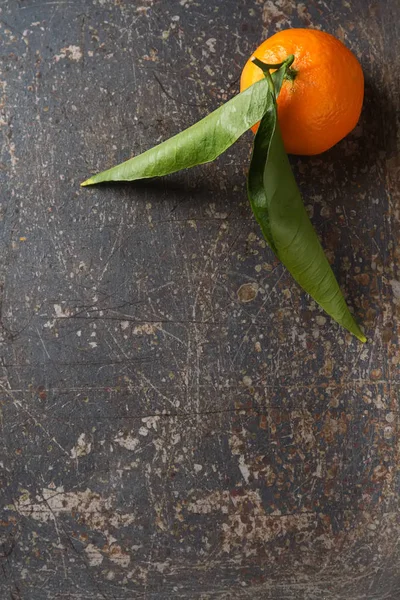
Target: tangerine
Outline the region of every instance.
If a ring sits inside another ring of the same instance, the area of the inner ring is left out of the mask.
[[[361,65],[353,53],[340,41],[332,35],[318,30],[295,28],[280,31],[263,42],[256,50],[247,62],[242,72],[240,86],[241,92],[265,76],[262,71],[251,60],[255,57],[266,63],[275,64],[282,62],[288,55],[293,54],[295,59],[280,92],[277,102],[279,122],[286,151],[291,154],[312,155],[321,153],[329,149],[349,133],[357,124],[361,111],[364,93],[364,79]],[[252,128],[255,133],[258,128],[258,124]]]

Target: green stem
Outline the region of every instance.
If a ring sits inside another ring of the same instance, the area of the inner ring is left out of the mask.
[[[264,76],[266,77],[270,91],[272,95],[272,97],[276,102],[276,96],[275,87],[272,79],[271,74],[269,70],[265,70],[267,71],[264,71]]]
[[[256,57],[252,58],[252,62],[264,72],[268,71],[272,69],[278,69],[282,67],[284,65],[286,65],[287,69],[289,70],[295,59],[294,55],[293,54],[288,56],[285,60],[279,63],[274,64],[270,63],[265,63]]]
[[[270,72],[270,70],[278,70],[285,67],[285,74],[283,78],[293,82],[297,74],[297,71],[291,67],[295,59],[294,55],[289,55],[285,60],[280,63],[274,64],[269,63],[265,63],[256,57],[253,58],[252,61],[256,66],[262,70],[266,78],[267,78],[269,87],[272,93],[274,98],[276,98],[276,96]]]
[[[288,59],[285,60],[280,63],[275,64],[265,63],[257,58],[258,57],[254,57],[251,61],[265,73],[270,70],[273,69],[278,69],[282,67]]]

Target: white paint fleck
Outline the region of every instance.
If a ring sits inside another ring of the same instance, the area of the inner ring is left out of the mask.
[[[148,431],[147,427],[142,426],[139,430],[139,435],[146,437],[148,435]]]
[[[385,418],[388,423],[393,423],[395,419],[395,414],[392,412],[390,412],[386,414]]]
[[[53,306],[55,313],[56,318],[66,318],[70,316],[71,314],[70,310],[67,307],[63,308],[62,306],[58,304],[54,304]]]
[[[205,42],[208,48],[211,53],[215,53],[216,51],[215,46],[217,41],[216,38],[210,38]]]
[[[140,442],[138,438],[135,438],[130,435],[124,435],[122,431],[118,432],[117,436],[114,438],[114,442],[124,448],[128,450],[133,451],[136,449]]]
[[[323,475],[322,468],[322,464],[321,460],[318,460],[317,462],[316,469],[314,473],[314,476],[321,479]]]
[[[400,282],[396,280],[391,280],[390,282],[392,289],[394,297],[396,300],[396,304],[400,302]]]
[[[282,20],[285,16],[284,12],[277,6],[282,6],[282,3],[276,2],[272,0],[265,0],[263,7],[263,17],[268,17],[270,23],[274,19]],[[266,22],[268,21],[263,21]]]
[[[133,334],[136,335],[144,334],[151,335],[155,334],[157,330],[161,327],[161,323],[144,323],[143,325],[135,326],[133,330]]]
[[[110,549],[109,554],[109,559],[116,564],[122,567],[126,568],[129,564],[131,559],[129,555],[123,551],[119,545],[113,544]]]
[[[158,572],[162,573],[171,566],[169,561],[168,560],[164,562],[154,562],[152,566],[154,566]]]
[[[250,472],[249,468],[245,462],[245,458],[244,455],[240,455],[239,458],[239,468],[244,479],[247,484],[249,482]]]
[[[91,451],[91,446],[92,446],[91,442],[87,438],[85,433],[82,433],[78,438],[76,445],[71,449],[71,458],[75,459],[79,457],[88,455]]]
[[[150,7],[142,6],[140,6],[136,8],[136,12],[142,15],[147,16],[147,13],[150,9]]]
[[[148,416],[150,417],[146,417],[142,418],[142,422],[146,424],[147,428],[149,429],[153,428],[156,432],[157,430],[157,425],[160,419],[160,417],[158,416]]]
[[[231,451],[233,455],[240,455],[242,450],[244,446],[244,442],[242,440],[238,435],[234,434],[233,433],[229,439],[229,444]]]
[[[393,428],[390,426],[386,426],[384,429],[384,438],[386,439],[390,439],[393,435]]]
[[[57,62],[62,59],[67,58],[72,61],[76,61],[77,62],[81,59],[83,55],[80,47],[75,45],[72,45],[65,47],[60,50],[60,54],[54,56],[54,60]]]
[[[243,379],[243,384],[247,387],[251,387],[252,383],[252,379],[248,376],[244,376]]]
[[[103,561],[103,556],[98,548],[96,547],[92,544],[88,544],[84,550],[87,555],[88,559],[88,562],[90,566],[99,566]]]
[[[202,465],[198,464],[195,463],[194,465],[194,469],[196,473],[198,473],[202,471],[203,467]]]

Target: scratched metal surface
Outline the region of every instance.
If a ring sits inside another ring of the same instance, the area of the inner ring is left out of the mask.
[[[340,2],[247,1],[3,0],[0,5],[1,365],[0,394],[2,417],[1,448],[0,597],[15,600],[185,599],[394,600],[400,597],[399,556],[399,486],[398,387],[400,382],[398,336],[400,295],[399,252],[398,64],[395,56],[400,14],[396,3],[359,1]],[[322,28],[339,36],[359,56],[366,74],[366,100],[360,124],[346,140],[321,157],[292,159],[295,173],[318,231],[349,302],[371,339],[365,348],[337,327],[303,294],[265,247],[247,204],[244,183],[252,136],[246,136],[218,162],[157,182],[80,190],[78,184],[88,175],[144,150],[191,124],[237,91],[239,74],[248,54],[267,35],[291,25]]]

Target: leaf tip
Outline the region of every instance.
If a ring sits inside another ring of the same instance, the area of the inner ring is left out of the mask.
[[[355,335],[359,341],[365,344],[368,341],[367,338],[361,330],[357,327],[357,331],[354,332]]]
[[[89,178],[80,184],[80,187],[85,187],[91,185],[92,185],[96,182],[94,182],[93,178]]]

